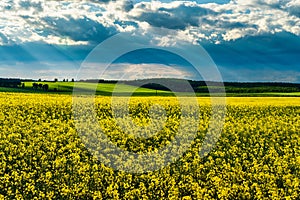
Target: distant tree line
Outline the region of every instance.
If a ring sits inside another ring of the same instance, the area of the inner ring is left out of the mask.
[[[222,91],[223,86],[225,86],[225,91],[228,93],[253,93],[276,92],[300,92],[300,84],[294,83],[269,82],[226,82],[222,83],[220,82],[206,81],[208,82],[203,81],[199,81],[179,79],[167,79],[161,78],[163,79],[134,80],[124,81],[120,81],[126,84],[137,86],[139,86],[150,89],[170,91],[171,90],[163,85],[172,85],[172,88],[176,88],[174,92],[186,92],[187,89],[184,83],[186,83],[187,80],[195,92],[203,93],[214,92],[218,92]],[[157,84],[157,82],[161,83],[163,84]]]
[[[15,88],[20,86],[21,84],[21,80],[19,79],[10,79],[0,78],[0,87],[13,87]]]
[[[41,78],[36,81],[38,82],[58,82],[59,81],[58,78],[54,78],[53,80],[42,80]],[[71,80],[67,79],[62,79],[62,82],[74,82],[75,81],[73,77]],[[22,79],[22,82],[34,82],[37,80],[27,79]]]
[[[63,82],[69,82],[69,79],[63,79]],[[74,82],[74,79],[71,79],[71,82]],[[57,83],[57,78],[56,81]]]
[[[90,79],[82,80],[84,79],[78,81],[80,82],[95,83],[110,83],[114,84],[120,82],[116,80],[111,80],[97,79]]]

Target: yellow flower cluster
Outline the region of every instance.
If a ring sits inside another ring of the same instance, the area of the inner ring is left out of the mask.
[[[209,98],[199,98],[199,125],[196,137],[189,148],[180,159],[158,171],[140,174],[132,174],[121,171],[117,171],[105,165],[92,155],[83,143],[76,130],[72,107],[72,96],[60,95],[0,93],[0,199],[265,199],[300,199],[300,101],[296,98],[228,98],[226,118],[222,134],[212,151],[204,158],[199,157],[199,152],[208,127],[211,109]],[[125,151],[145,153],[154,152],[169,144],[176,134],[182,114],[176,98],[164,97],[131,98],[129,109],[129,116],[132,120],[132,124],[126,124],[122,117],[116,118],[111,110],[111,99],[107,97],[96,97],[95,108],[99,125],[111,141]],[[165,125],[154,134],[148,128],[142,129],[152,123],[150,117],[153,113],[149,111],[150,106],[157,103],[164,108]],[[186,130],[193,128],[187,123],[182,125]],[[187,106],[191,113],[195,110],[192,106]],[[132,134],[137,130],[143,130],[137,135]]]

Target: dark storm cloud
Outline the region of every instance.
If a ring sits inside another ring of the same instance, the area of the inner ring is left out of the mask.
[[[190,26],[198,26],[200,18],[198,17],[215,14],[212,10],[204,8],[197,6],[189,6],[182,4],[177,7],[173,8],[164,8],[162,7],[156,10],[152,11],[147,11],[143,12],[138,16],[135,17],[135,20],[148,22],[151,25],[157,27],[162,27],[172,29],[179,29],[183,30]],[[143,8],[143,3],[139,7]]]
[[[67,18],[57,18],[47,17],[43,19],[42,20],[48,24],[48,33],[54,34],[59,36],[68,37],[75,41],[88,41],[94,43],[98,43],[102,41],[116,33],[116,29],[113,27],[106,27],[102,24],[86,17],[75,19],[71,17]]]

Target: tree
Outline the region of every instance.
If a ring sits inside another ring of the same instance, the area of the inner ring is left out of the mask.
[[[49,87],[48,84],[44,84],[43,86],[43,90],[46,91],[48,91]]]
[[[65,82],[65,79],[63,79],[63,82]]]
[[[32,86],[34,90],[38,89],[38,84],[37,83],[33,83]]]
[[[71,82],[74,82],[74,78],[72,78]]]
[[[55,77],[54,82],[57,82],[59,80],[56,78]]]
[[[25,84],[23,82],[21,87],[24,89],[25,88]]]

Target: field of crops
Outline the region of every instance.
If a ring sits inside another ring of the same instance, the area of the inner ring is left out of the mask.
[[[136,87],[127,83],[102,83],[78,82],[48,82],[43,81],[41,82],[24,82],[24,88],[20,86],[21,87],[16,88],[8,87],[0,87],[0,92],[32,93],[51,94],[72,94],[73,90],[74,84],[76,84],[76,88],[88,93],[94,90],[96,95],[106,96],[110,96],[114,93],[115,95],[124,96],[130,96],[132,91]],[[272,86],[256,88],[242,87],[235,88],[229,86],[225,86],[226,95],[230,97],[290,97],[300,97],[300,93],[293,87],[278,87]],[[133,96],[143,96],[147,97],[152,96],[174,96],[174,94],[170,91],[163,90],[158,88],[157,90],[144,87],[138,87],[134,92]],[[197,96],[202,97],[208,97],[210,96],[207,90],[207,86],[201,86],[199,90],[195,89]],[[45,91],[44,89],[39,87],[35,89],[33,88],[33,84],[48,85],[48,90]],[[182,92],[182,94],[186,95],[190,95],[190,94]],[[217,89],[219,87],[210,87],[212,88]],[[118,85],[117,89],[114,87]]]
[[[200,107],[189,106],[191,113],[199,109],[199,124],[196,137],[182,157],[171,164],[157,171],[139,174],[117,171],[104,164],[90,154],[77,133],[72,112],[72,96],[68,95],[8,93],[0,93],[0,199],[128,199],[263,199],[300,199],[300,98],[286,97],[277,98],[259,97],[235,97],[227,98],[227,111],[223,132],[212,151],[205,157],[199,157],[199,149],[207,131],[211,108],[209,98],[198,98]],[[113,116],[109,97],[96,97],[95,106],[99,125],[111,141],[125,151],[141,153],[150,152],[156,152],[171,141],[177,133],[182,115],[178,103],[174,97],[133,97],[130,102],[129,111],[132,122],[139,126],[123,123],[119,120],[119,128]],[[131,133],[136,133],[138,127],[147,127],[151,113],[149,109],[151,104],[159,103],[164,109],[165,125],[156,133],[145,133],[149,138],[143,138],[144,131],[140,131],[137,135],[124,133],[123,129]],[[190,131],[192,122],[183,124],[183,130]],[[91,144],[97,149],[102,149],[96,144]],[[107,151],[108,156],[114,152]]]
[[[97,84],[99,83],[77,82],[36,82],[34,83],[41,84],[46,84],[49,86],[49,90],[46,92],[41,89],[34,90],[33,91],[32,86],[34,82],[26,82],[24,83],[25,87],[24,89],[20,88],[16,89],[12,88],[13,92],[20,90],[22,91],[20,92],[42,93],[53,93],[68,94],[72,94],[73,90],[74,84],[76,84],[76,88],[86,92],[95,91],[96,94],[99,95],[107,96],[111,96],[114,91],[115,94],[122,95],[129,95],[132,90],[132,89],[136,87],[130,85],[119,83],[117,88],[115,88],[116,84],[114,83],[103,83]],[[135,95],[140,96],[153,96],[157,95],[157,91],[152,89],[144,88],[137,88],[136,92],[135,90]],[[172,93],[168,91],[158,91],[159,95],[162,96],[172,96]],[[0,88],[0,91],[6,91],[5,89],[9,90],[6,88]]]

